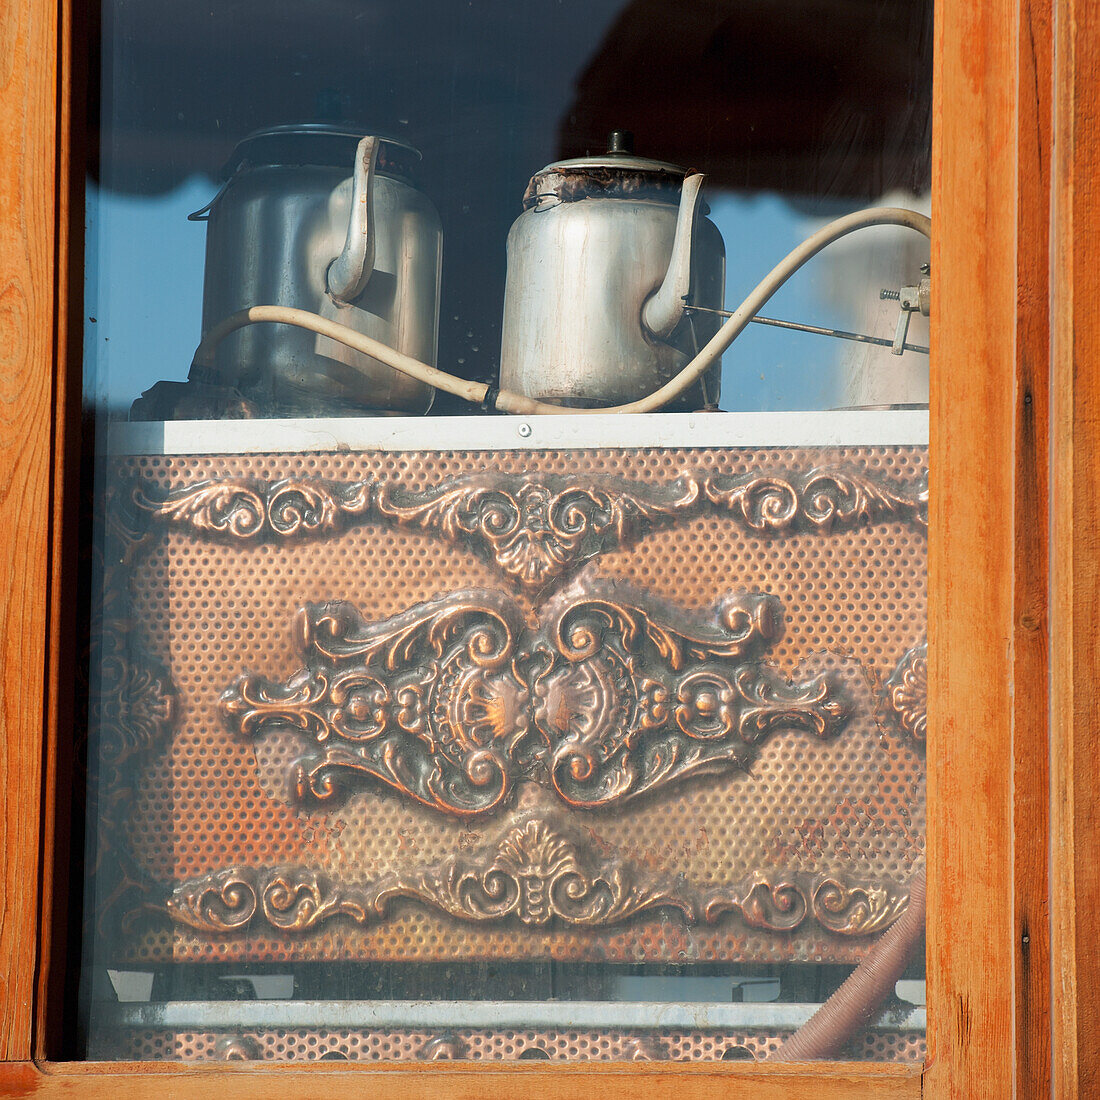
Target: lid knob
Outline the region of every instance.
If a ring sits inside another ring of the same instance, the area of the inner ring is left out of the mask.
[[[612,130],[609,136],[607,154],[629,155],[634,153],[634,135],[629,130]]]

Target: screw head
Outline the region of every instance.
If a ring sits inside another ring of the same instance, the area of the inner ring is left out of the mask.
[[[530,437],[532,433],[531,425],[525,422],[519,425],[517,430],[519,435],[524,438]]]

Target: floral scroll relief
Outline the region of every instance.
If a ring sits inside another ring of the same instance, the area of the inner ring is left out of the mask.
[[[884,688],[880,702],[879,710],[892,725],[919,747],[925,746],[927,722],[927,687],[928,681],[927,644],[923,644],[912,649],[902,657]]]
[[[750,534],[778,535],[801,530],[828,530],[891,521],[927,524],[927,491],[923,486],[901,488],[854,471],[818,467],[802,474],[727,476],[699,472],[686,474],[664,487],[612,480],[602,484],[547,474],[461,476],[416,493],[383,481],[332,482],[304,477],[267,483],[238,478],[207,481],[159,493],[138,480],[123,494],[136,538],[144,522],[157,521],[184,528],[202,536],[251,540],[271,536],[281,539],[330,534],[367,521],[415,530],[467,545],[521,588],[536,592],[602,553],[630,544],[654,528],[705,513],[723,512]]]
[[[383,920],[398,899],[410,899],[469,923],[509,920],[534,928],[555,921],[588,928],[618,923],[644,910],[672,907],[692,918],[694,908],[673,890],[642,879],[636,871],[619,862],[597,862],[570,839],[539,819],[514,825],[492,849],[473,857],[455,855],[433,868],[402,870],[365,885],[341,885],[314,871],[297,867],[266,870],[231,868],[176,885],[162,907],[172,921],[206,933],[239,931],[257,920],[280,931],[307,931],[340,915],[362,924]]]
[[[500,593],[477,591],[445,597],[383,622],[368,622],[348,603],[309,605],[299,615],[307,666],[282,684],[252,673],[241,677],[222,696],[223,717],[234,734],[253,737],[289,728],[309,743],[310,751],[293,766],[290,790],[298,803],[319,804],[343,798],[356,786],[378,781],[425,805],[458,817],[487,813],[503,805],[520,779],[550,787],[564,803],[583,810],[617,804],[689,777],[747,768],[759,743],[777,731],[803,731],[825,739],[843,727],[850,709],[838,683],[826,674],[790,684],[759,660],[781,630],[781,605],[773,595],[726,595],[705,614],[693,615],[650,598],[630,597],[621,586],[594,585],[549,600],[535,626],[528,625],[516,604]]]
[[[648,912],[678,913],[686,924],[714,924],[730,916],[753,928],[776,932],[791,932],[812,919],[830,931],[845,936],[867,935],[888,927],[904,910],[908,896],[883,886],[869,888],[829,878],[815,884],[803,876],[775,881],[760,873],[742,888],[706,894],[680,879],[665,880],[626,861],[599,857],[560,827],[537,817],[512,824],[496,843],[476,853],[450,856],[435,866],[394,871],[370,883],[343,883],[317,871],[300,867],[252,868],[232,867],[177,884],[155,910],[175,923],[205,934],[227,935],[264,929],[303,934],[341,917],[361,926],[383,922],[401,901],[416,903],[468,924],[511,923],[534,929],[557,925],[592,928],[617,924]]]

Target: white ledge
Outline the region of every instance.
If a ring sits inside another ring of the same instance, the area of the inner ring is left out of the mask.
[[[928,442],[928,411],[843,411],[802,412],[690,413],[522,417],[488,416],[434,417],[399,417],[114,423],[109,427],[107,452],[116,455],[225,455],[259,453],[301,453],[395,451],[479,451],[656,447],[665,448],[735,448],[877,446],[926,446]]]

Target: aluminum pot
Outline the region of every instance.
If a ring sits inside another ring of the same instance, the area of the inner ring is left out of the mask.
[[[724,296],[725,252],[720,232],[706,217],[701,195],[704,177],[674,165],[633,156],[628,134],[616,131],[606,154],[550,164],[532,178],[524,199],[524,210],[508,234],[500,388],[576,408],[626,403],[654,391],[678,373],[717,330],[718,317],[685,309],[691,304],[721,310]],[[671,408],[690,409],[717,405],[721,363],[717,363]]]
[[[254,305],[292,306],[335,320],[412,357],[434,365],[437,353],[442,237],[439,213],[413,181],[420,154],[401,141],[327,125],[298,125],[256,131],[239,144],[226,168],[227,182],[212,202],[192,219],[208,219],[203,304],[203,333],[232,313]],[[244,328],[227,337],[218,348],[213,382],[235,388],[268,415],[336,415],[368,412],[421,413],[428,410],[435,390],[335,341],[292,326],[265,324]]]

